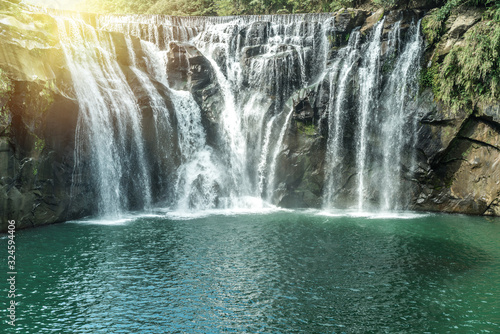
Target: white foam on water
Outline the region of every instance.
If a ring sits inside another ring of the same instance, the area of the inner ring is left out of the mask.
[[[163,209],[165,212],[165,217],[172,219],[189,220],[209,217],[212,216],[227,216],[272,214],[278,212],[294,212],[294,210],[281,208],[264,201],[258,197],[252,197],[251,196],[238,198],[235,202],[235,199],[232,199],[230,205],[226,208],[199,210],[177,210],[169,211],[169,209]]]
[[[128,214],[123,214],[118,217],[105,217],[89,218],[85,218],[80,220],[76,220],[68,221],[67,223],[79,224],[98,225],[108,225],[112,226],[121,225],[125,225],[133,221],[144,218],[161,218],[165,216],[161,214],[149,213],[130,213]]]
[[[380,219],[384,220],[391,219],[405,220],[408,219],[418,219],[428,217],[432,215],[431,213],[420,213],[405,211],[396,211],[392,212],[386,211],[387,212],[367,211],[341,210],[322,210],[314,212],[317,216],[336,217],[359,218],[374,219],[372,220]]]

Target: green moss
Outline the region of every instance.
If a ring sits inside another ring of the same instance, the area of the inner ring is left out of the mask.
[[[299,133],[304,134],[308,136],[312,136],[316,135],[316,128],[314,124],[308,124],[301,122],[297,121],[296,123]]]
[[[422,20],[422,31],[426,39],[430,45],[436,44],[439,40],[444,32],[444,21],[441,17],[439,9],[432,11]]]
[[[394,8],[397,4],[398,6],[398,0],[372,0],[371,3],[372,1],[375,5],[388,9]]]
[[[39,153],[41,153],[43,150],[45,146],[45,140],[41,139],[37,136],[35,135],[36,139],[37,138],[35,142],[35,151]]]
[[[380,16],[377,21],[381,21],[383,18],[385,13],[383,10]]]
[[[500,99],[500,24],[492,21],[484,21],[477,24],[466,33],[463,43],[454,46],[441,65],[438,74],[433,76],[433,89],[437,98],[455,111],[461,108],[469,108],[473,110],[478,103],[491,103]]]
[[[11,81],[4,71],[0,68],[0,131],[3,133],[7,128],[10,122],[10,111],[7,104],[10,99],[13,89],[13,85]]]
[[[420,90],[424,90],[426,88],[433,88],[434,90],[434,83],[438,79],[439,71],[439,65],[435,62],[433,61],[431,66],[429,67],[423,68],[420,73],[419,84],[419,86]],[[436,94],[436,92],[433,93]]]
[[[9,94],[12,90],[12,83],[11,81],[5,72],[0,68],[0,97],[1,99],[4,95]]]
[[[451,188],[451,187],[453,184],[455,180],[455,178],[451,177],[445,180],[445,187],[447,188]]]
[[[39,159],[45,147],[45,140],[40,138],[36,135],[36,134],[32,133],[31,134],[35,139],[34,148],[34,152],[32,156],[34,160],[33,169],[33,174],[35,177],[38,173]]]
[[[396,53],[392,53],[390,56],[388,56],[386,60],[383,64],[381,69],[383,74],[387,74],[391,73],[394,68],[396,61]]]
[[[49,105],[50,106],[54,101],[54,94],[55,86],[53,81],[46,81],[42,89],[39,94],[44,100],[44,105],[46,106],[43,112],[45,112]]]

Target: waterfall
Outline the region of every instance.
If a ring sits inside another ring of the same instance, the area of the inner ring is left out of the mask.
[[[377,109],[377,98],[379,86],[378,82],[379,78],[381,43],[381,35],[384,24],[384,20],[380,20],[374,29],[373,35],[366,51],[362,57],[363,63],[359,71],[360,93],[359,102],[360,106],[359,115],[359,134],[357,137],[357,154],[356,159],[357,163],[358,183],[358,210],[364,210],[364,201],[366,189],[365,181],[369,156],[368,151],[368,134],[370,122],[374,113]]]
[[[268,163],[268,156],[270,143],[271,139],[272,129],[276,117],[274,115],[269,121],[266,126],[264,143],[263,146],[260,161],[258,167],[258,185],[259,193],[262,197],[265,189],[266,177],[266,171]]]
[[[217,207],[219,202],[220,187],[224,185],[221,174],[221,170],[215,164],[211,149],[206,143],[206,133],[202,124],[200,107],[189,92],[171,89],[168,82],[167,71],[167,58],[164,52],[150,42],[143,42],[142,47],[145,52],[148,74],[168,89],[177,121],[178,144],[181,156],[181,162],[176,171],[175,194],[175,208],[179,210],[200,209],[209,209]],[[159,94],[150,82],[146,87],[148,92],[152,97],[151,101],[154,111]],[[159,100],[161,115],[168,115],[167,106]],[[133,69],[139,78],[149,78],[146,74],[137,69]],[[155,112],[155,124],[159,124]],[[168,123],[170,128],[169,132],[174,131]],[[129,50],[131,54],[135,50]],[[164,141],[163,145],[168,144]]]
[[[182,163],[179,168],[176,187],[177,199],[177,209],[181,210],[194,209],[207,209],[217,207],[217,200],[218,188],[221,183],[219,175],[220,171],[212,161],[211,150],[206,144],[206,135],[201,122],[200,109],[192,97],[188,92],[175,91],[173,95],[173,101],[179,125],[179,136],[180,148],[182,156]]]
[[[330,69],[329,80],[329,89],[328,124],[328,136],[326,152],[325,182],[323,204],[323,208],[329,208],[333,201],[336,192],[341,188],[342,184],[346,182],[345,178],[348,172],[344,167],[342,161],[345,155],[343,148],[343,130],[345,126],[347,111],[347,101],[349,85],[353,79],[353,72],[359,57],[359,51],[360,35],[358,31],[354,31],[349,38],[348,45],[339,54],[338,58],[334,64]]]
[[[249,187],[249,181],[245,170],[247,163],[246,159],[247,143],[245,137],[244,129],[242,126],[242,116],[239,109],[237,108],[234,93],[231,87],[231,83],[227,80],[216,62],[211,56],[207,54],[209,60],[213,67],[224,98],[224,104],[222,108],[220,119],[223,136],[226,142],[226,146],[229,152],[229,170],[231,174],[231,178],[233,182],[232,193],[229,197],[238,197],[248,191]]]
[[[420,59],[422,55],[423,40],[419,32],[421,21],[417,25],[411,24],[410,29],[410,39],[401,55],[397,60],[389,79],[388,86],[382,97],[383,110],[386,117],[382,120],[383,142],[383,157],[382,198],[382,210],[399,209],[409,201],[408,195],[402,189],[401,178],[393,175],[402,175],[402,161],[405,149],[410,148],[411,154],[409,158],[410,166],[415,166],[415,151],[414,147],[416,130],[416,118],[409,112],[413,99],[418,93],[418,75],[420,71]],[[399,46],[399,33],[396,37]],[[400,196],[404,200],[396,200]]]
[[[192,42],[212,64],[224,96],[225,104],[220,115],[221,130],[224,134],[230,152],[229,167],[235,186],[238,190],[237,196],[250,196],[267,199],[272,202],[272,195],[274,191],[277,160],[293,110],[284,112],[285,104],[294,93],[322,75],[322,71],[326,65],[329,43],[327,39],[327,32],[334,28],[332,16],[326,15],[310,16],[319,19],[309,22],[305,21],[303,15],[294,17],[267,16],[263,21],[255,17],[237,17],[230,19],[208,19],[199,35],[194,38]]]
[[[267,184],[267,199],[272,201],[273,196],[273,192],[275,188],[275,182],[276,170],[278,158],[288,126],[289,126],[290,118],[293,112],[292,108],[287,115],[283,123],[282,128],[279,134],[278,140],[273,153],[271,161],[271,165],[269,171],[269,178]]]
[[[357,32],[352,33],[347,47],[342,50],[329,70],[330,98],[332,102],[329,107],[328,120],[329,127],[328,134],[323,207],[329,209],[341,202],[351,202],[346,206],[360,211],[378,209],[383,210],[404,209],[403,168],[411,169],[414,164],[413,149],[414,134],[416,130],[414,113],[411,108],[411,103],[418,92],[418,81],[419,65],[423,46],[420,31],[420,23],[411,25],[404,39],[401,35],[401,22],[396,22],[388,34],[384,52],[382,52],[384,19],[376,24],[364,45],[359,42],[359,36]],[[348,182],[355,182],[350,194],[345,194]],[[350,130],[353,140],[346,142],[346,129]],[[351,199],[337,199],[342,191],[344,196]],[[348,90],[359,92],[355,95]]]
[[[101,215],[116,216],[130,207],[149,208],[151,204],[151,183],[147,159],[145,155],[139,106],[115,57],[111,39],[108,34],[100,33],[82,21],[74,19],[68,20],[59,18],[57,22],[60,35],[61,46],[64,52],[73,83],[74,89],[80,109],[75,143],[77,147],[76,162],[77,168],[89,168],[97,195],[98,208]],[[126,196],[129,192],[138,196]],[[87,156],[91,156],[87,163]],[[132,199],[137,203],[130,203]]]
[[[185,211],[244,206],[257,209],[265,205],[279,203],[283,189],[283,166],[291,153],[289,141],[297,135],[297,107],[307,102],[314,114],[311,123],[318,129],[312,139],[324,145],[324,180],[321,199],[325,209],[338,208],[396,210],[405,208],[405,177],[410,175],[415,158],[413,144],[416,128],[412,102],[418,91],[418,76],[422,47],[420,23],[404,26],[401,22],[389,23],[383,18],[365,33],[358,26],[344,36],[333,14],[304,14],[208,18],[147,15],[99,15],[93,27],[77,17],[57,17],[61,40],[80,108],[80,116],[76,138],[76,168],[88,169],[98,198],[100,215],[117,215],[129,209],[145,209],[158,205]],[[204,72],[204,84],[214,83],[210,92],[198,92],[191,86],[192,75]],[[206,110],[202,103],[215,93],[220,96],[215,109]]]

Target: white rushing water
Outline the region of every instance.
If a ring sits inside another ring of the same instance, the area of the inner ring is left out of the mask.
[[[364,45],[359,43],[359,36],[356,31],[351,36],[347,47],[343,49],[334,65],[329,69],[330,97],[332,103],[329,107],[329,135],[327,143],[326,170],[326,179],[323,203],[325,209],[335,207],[337,193],[348,183],[356,179],[351,196],[352,208],[362,211],[377,209],[384,211],[403,208],[407,201],[408,195],[403,183],[403,165],[408,169],[414,168],[415,160],[413,146],[416,134],[416,118],[410,105],[418,91],[418,81],[419,65],[423,46],[420,31],[420,23],[411,25],[404,40],[401,33],[401,22],[396,22],[387,35],[384,48],[383,32],[384,20],[376,24]],[[346,129],[350,129],[353,133],[347,134],[354,139],[354,145],[350,147],[345,141]],[[349,90],[359,92],[357,95],[350,94]],[[349,112],[347,105],[353,109]],[[352,155],[349,150],[355,150]]]
[[[418,90],[417,83],[422,47],[419,23],[405,29],[400,21],[388,26],[383,18],[364,37],[357,27],[345,37],[346,43],[341,47],[336,46],[337,36],[335,17],[329,13],[283,16],[251,16],[216,18],[184,18],[164,16],[97,16],[95,28],[76,18],[58,18],[61,42],[73,80],[75,94],[80,106],[76,159],[79,168],[90,168],[102,215],[115,215],[132,208],[149,208],[155,203],[171,206],[182,211],[241,207],[258,209],[279,201],[276,191],[281,177],[280,162],[288,153],[288,138],[293,132],[295,106],[311,92],[328,92],[324,113],[313,119],[318,139],[325,135],[323,209],[347,207],[358,211],[404,209],[404,176],[410,174],[415,158],[412,149],[416,127],[410,104]],[[222,98],[214,115],[206,115],[188,86],[177,90],[170,87],[169,60],[172,56],[172,41],[186,50],[174,60],[185,67],[187,76],[200,69],[190,63],[187,47],[199,50],[209,65],[210,77]],[[314,110],[320,106],[312,99],[311,105]],[[126,48],[127,60],[123,60],[123,48]],[[123,34],[123,42],[117,42]]]
[[[376,25],[372,34],[373,35],[366,51],[362,56],[362,64],[359,70],[360,93],[359,94],[359,121],[358,128],[359,134],[357,137],[356,154],[356,167],[358,178],[358,187],[357,191],[358,199],[358,209],[363,211],[364,207],[365,197],[367,189],[365,184],[367,175],[367,165],[369,164],[368,145],[368,132],[372,126],[368,126],[373,119],[373,116],[378,106],[378,100],[377,98],[379,86],[379,80],[381,45],[381,37],[384,24],[384,20],[380,20]]]
[[[393,176],[402,174],[402,161],[405,149],[411,148],[410,166],[415,166],[415,152],[414,147],[416,135],[416,117],[412,117],[408,110],[409,105],[418,92],[418,75],[420,71],[420,60],[423,51],[422,46],[423,42],[422,37],[419,33],[420,29],[420,21],[416,25],[412,24],[410,28],[411,39],[406,45],[401,55],[397,60],[389,79],[389,83],[382,99],[383,109],[386,116],[382,121],[383,143],[383,162],[382,167],[383,175],[381,179],[382,205],[382,210],[401,209],[409,200],[408,194],[402,190],[401,178]],[[395,38],[399,39],[401,35],[397,34]],[[402,44],[398,40],[398,45]]]
[[[324,190],[323,206],[327,208],[332,205],[334,196],[346,181],[345,178],[348,173],[343,167],[342,161],[344,157],[344,128],[349,90],[349,85],[353,79],[353,73],[356,69],[355,65],[359,59],[359,53],[360,35],[358,31],[354,31],[350,36],[347,46],[339,52],[338,58],[330,69],[328,78],[330,94],[329,93],[328,118],[328,135],[326,153],[325,183]]]
[[[151,188],[148,161],[144,153],[143,136],[141,125],[141,116],[137,102],[113,53],[112,42],[108,35],[100,33],[80,20],[72,19],[68,20],[58,19],[58,25],[61,43],[73,81],[74,89],[80,109],[76,138],[77,148],[77,164],[84,168],[80,156],[85,150],[90,159],[84,166],[91,169],[91,173],[94,177],[94,185],[98,196],[97,200],[100,214],[106,216],[116,216],[129,207],[129,198],[123,195],[131,188],[137,193],[143,209],[151,207]]]
[[[201,115],[199,107],[188,92],[175,91],[173,95],[173,101],[179,125],[179,140],[182,157],[182,162],[178,172],[178,178],[176,186],[177,200],[177,208],[181,210],[196,209],[210,209],[217,206],[217,188],[221,183],[221,170],[214,165],[211,154],[211,148],[206,145],[206,135],[201,122]]]

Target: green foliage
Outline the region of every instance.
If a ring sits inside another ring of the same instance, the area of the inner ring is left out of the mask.
[[[234,1],[230,0],[218,0],[220,1],[216,1],[214,7],[217,14],[221,16],[228,16],[235,15],[236,13],[234,3]]]
[[[485,14],[485,18],[488,19],[492,20],[496,22],[500,22],[500,1],[493,0],[489,0],[486,4],[491,5],[490,9],[489,7]]]
[[[147,12],[152,14],[163,13],[171,15],[182,16],[189,16],[187,15],[200,16],[215,15],[215,8],[213,0],[194,0],[190,1],[182,0],[158,0],[156,4],[148,9]]]
[[[139,14],[143,13],[175,15],[183,16],[190,15],[215,15],[224,16],[235,15],[289,13],[308,13],[337,11],[342,8],[356,7],[364,3],[371,2],[376,6],[387,8],[392,8],[400,4],[401,0],[86,0],[80,10],[103,13],[130,13]],[[438,11],[436,19],[440,22],[444,22],[453,8],[463,5],[472,6],[490,6],[499,1],[493,0],[448,0],[444,6]],[[444,0],[434,0],[437,6]]]
[[[331,12],[336,11],[342,8],[352,8],[358,5],[362,1],[350,0],[333,0],[335,1],[331,1],[329,8]]]
[[[453,10],[464,7],[484,7],[488,8],[487,13],[498,20],[500,19],[500,3],[496,0],[447,0],[444,5],[430,12],[425,18],[422,23],[423,32],[428,42],[432,45],[438,42],[445,31],[445,22],[449,17]]]
[[[465,35],[462,43],[457,43],[441,63],[437,63],[437,59],[432,59],[432,67],[422,70],[420,80],[421,89],[431,86],[436,98],[455,111],[462,108],[473,111],[479,103],[490,103],[500,98],[500,27],[499,23],[500,15],[500,2],[492,0],[448,0],[443,6],[430,12],[424,19],[422,23],[422,29],[425,36],[430,45],[436,45],[446,31],[445,23],[453,11],[460,8],[473,7],[482,7],[486,9],[484,19],[469,30]]]
[[[316,133],[316,129],[314,123],[308,124],[298,121],[296,123],[299,133],[304,134],[308,136],[314,136]]]
[[[373,0],[372,2],[379,6],[386,8],[390,8],[394,7],[398,4],[398,0]]]
[[[439,73],[439,65],[436,63],[434,61],[430,68],[423,68],[420,73],[420,77],[419,84],[420,89],[431,88],[433,88],[433,84],[438,77]]]
[[[36,152],[41,153],[43,150],[45,146],[45,141],[42,139],[41,139],[35,135],[36,139],[37,138],[35,142],[35,151],[38,151]]]
[[[440,19],[441,15],[439,9],[436,9],[424,18],[422,22],[422,30],[426,38],[430,45],[434,45],[440,38],[444,32],[444,20]]]
[[[174,15],[181,16],[194,15],[194,16],[217,15],[221,16],[238,15],[250,15],[282,13],[330,12],[343,8],[354,7],[366,1],[363,0],[301,0],[218,0],[88,0],[81,6],[81,10],[102,13],[133,13],[138,14],[142,13]],[[396,1],[394,0],[381,0],[384,1]]]
[[[455,46],[445,58],[439,70],[439,74],[435,75],[433,86],[437,97],[454,110],[461,108],[469,108],[474,109],[478,103],[490,103],[500,98],[500,24],[489,21],[484,21],[477,24],[466,33],[463,43]]]
[[[10,96],[13,90],[13,85],[11,81],[4,71],[0,67],[0,132],[4,132],[10,122],[10,112],[8,108],[7,104],[10,98]]]
[[[0,68],[0,98],[1,98],[8,94],[12,91],[13,86],[11,81],[5,72]]]
[[[148,10],[150,8],[158,2],[158,0],[95,0],[86,0],[87,1],[82,5],[82,9],[90,12],[107,13],[146,13]]]

